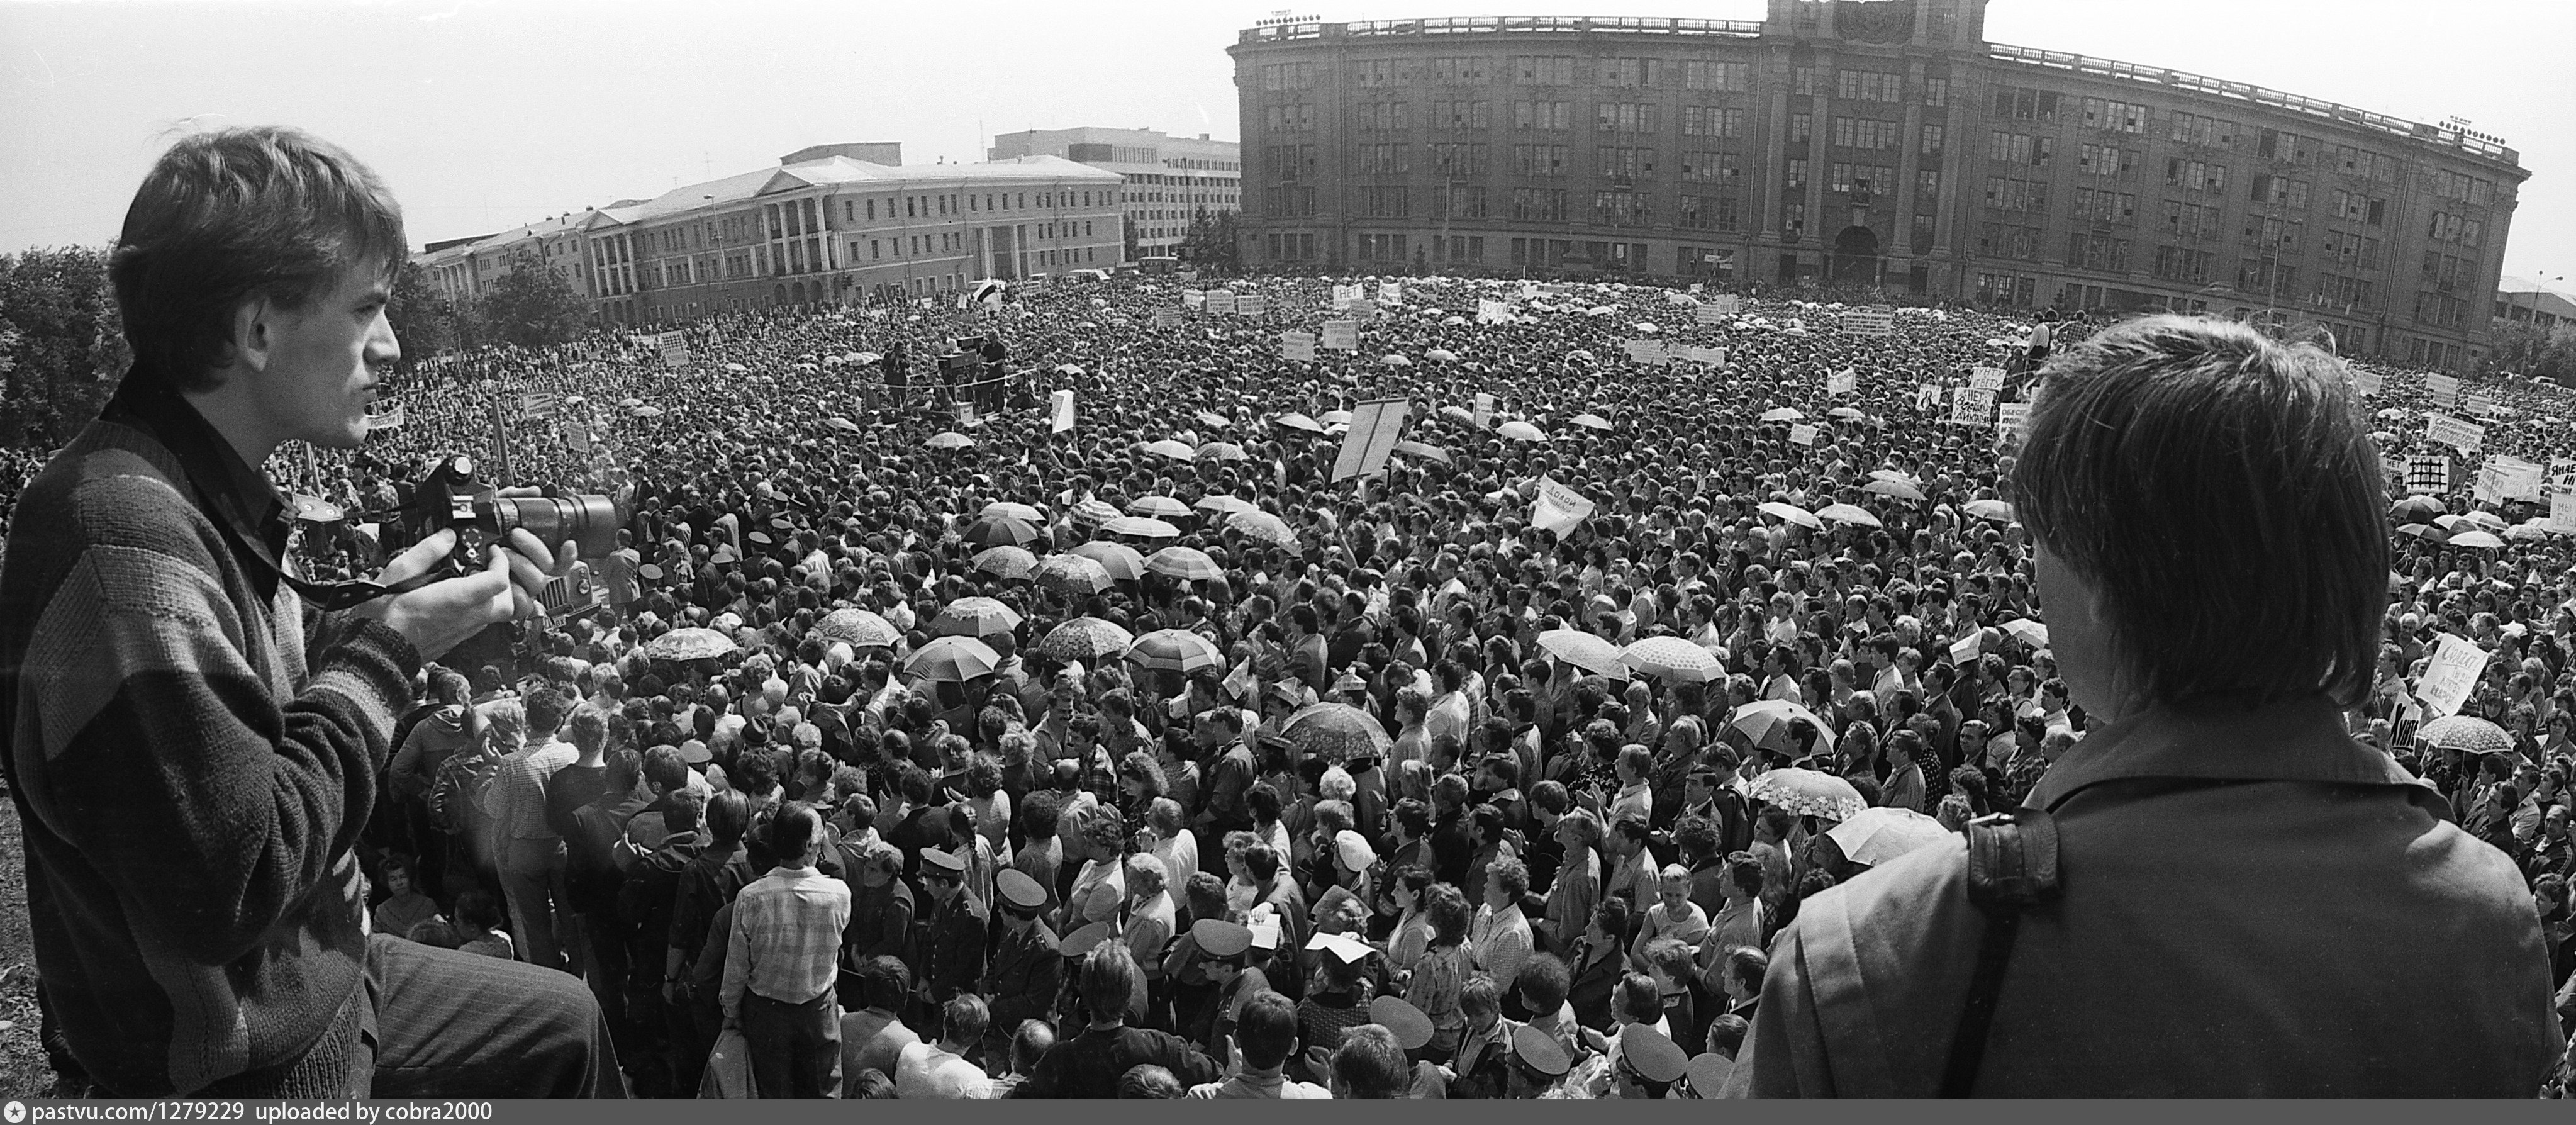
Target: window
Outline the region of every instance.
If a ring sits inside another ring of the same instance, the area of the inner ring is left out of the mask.
[[[1801,201],[1784,204],[1781,230],[1784,235],[1794,237],[1803,233],[1805,225],[1805,205]]]
[[[1315,64],[1310,62],[1267,64],[1261,68],[1261,79],[1265,91],[1278,91],[1311,88],[1314,84]]]
[[[1363,216],[1385,218],[1410,217],[1411,213],[1409,188],[1402,186],[1367,186],[1359,189],[1360,211]]]
[[[2059,98],[2056,92],[2009,86],[1998,86],[1993,92],[1991,115],[1998,119],[2034,121],[2056,121]]]
[[[2045,212],[2047,207],[2047,182],[2009,177],[1988,177],[1986,187],[1985,202],[1987,206],[2012,211]]]
[[[2398,170],[2395,159],[2351,147],[2337,145],[2330,151],[2330,160],[2335,170],[2346,175],[2383,183],[2394,182]]]
[[[1430,145],[1433,158],[1434,170],[1443,176],[1466,177],[1482,177],[1489,171],[1489,146],[1481,143],[1442,143]]]
[[[2177,157],[2168,158],[2168,167],[2165,184],[2189,191],[2219,192],[2224,190],[2226,167],[2222,165]]]
[[[2044,232],[2041,228],[1993,222],[1980,223],[1977,251],[1982,256],[2034,260],[2038,257]]]
[[[1919,142],[1919,152],[1923,155],[1938,155],[1943,149],[1946,127],[1936,124],[1920,125]]]
[[[1749,89],[1749,64],[1744,62],[1691,59],[1683,62],[1684,88],[1690,90],[1709,90],[1740,92]]]
[[[1545,189],[1515,188],[1513,192],[1511,218],[1518,220],[1548,221],[1561,222],[1568,219],[1568,192],[1564,189]]]
[[[2132,178],[2141,161],[2140,150],[2119,148],[2115,146],[2084,144],[2079,147],[2079,174],[2088,176]]]
[[[2130,223],[2135,218],[2135,198],[2133,194],[2116,192],[2105,189],[2080,188],[2074,194],[2076,217],[2095,223]]]
[[[1571,129],[1571,103],[1563,101],[1517,101],[1513,103],[1514,128],[1519,131],[1542,131]]]
[[[2171,115],[2168,140],[2193,145],[2233,148],[2238,130],[2237,123],[2228,120],[2177,111]]]
[[[2295,180],[2259,172],[2250,178],[2250,199],[2256,203],[2275,205],[2298,211],[2305,211],[2309,204],[2310,182],[2302,180]]]
[[[1264,108],[1264,124],[1267,132],[1301,132],[1312,131],[1314,124],[1311,104],[1298,103],[1294,104],[1271,104]]]
[[[1741,138],[1746,113],[1742,108],[1687,106],[1683,110],[1683,135],[1688,136],[1702,136],[1724,138]]]
[[[1360,236],[1357,256],[1362,260],[1401,262],[1407,257],[1407,236],[1402,234],[1369,234]]]
[[[2172,246],[2159,246],[2152,274],[2158,279],[2199,284],[2207,282],[2213,265],[2213,256],[2208,252]]]
[[[1436,101],[1432,103],[1432,128],[1445,131],[1481,131],[1490,127],[1490,102],[1477,100],[1473,101]]]
[[[1817,93],[1816,70],[1811,66],[1793,67],[1792,78],[1793,94],[1797,96],[1813,96]]]
[[[1787,163],[1787,173],[1786,186],[1788,190],[1803,190],[1807,181],[1808,161],[1801,159],[1789,159]]]
[[[1839,146],[1877,150],[1890,150],[1896,146],[1898,123],[1894,121],[1838,116],[1833,119],[1834,144]]]
[[[2049,165],[2053,156],[2053,138],[1995,131],[1991,133],[1989,159],[1997,162],[2043,166]]]
[[[2163,204],[2165,230],[2167,234],[2191,240],[2205,240],[2215,237],[2219,228],[2221,213],[2219,208],[2213,205],[2187,204],[2177,200],[2166,200]]]
[[[1733,196],[1714,196],[1682,195],[1680,199],[1679,226],[1686,229],[1725,231],[1735,231],[1739,225],[1738,200]]]
[[[2142,104],[2099,98],[2085,98],[2082,104],[2082,125],[2087,128],[2135,134],[2145,134],[2150,111]]]
[[[2296,292],[2297,267],[2279,262],[2276,257],[2242,258],[2235,284],[2238,289],[2249,294],[2282,295]]]
[[[1915,188],[1918,205],[1926,204],[1937,199],[1940,193],[1941,172],[1936,169],[1918,169]]]
[[[2026,307],[2032,303],[2037,279],[2029,276],[1980,272],[1977,278],[1977,298],[1980,302],[2008,304]]]
[[[1600,131],[1629,133],[1658,132],[1659,105],[1651,103],[1616,103],[1604,102],[1597,105],[1598,117],[1597,126]]]
[[[1948,78],[1928,78],[1924,81],[1922,104],[1931,107],[1946,107],[1949,82]]]
[[[1847,193],[1856,192],[1865,193],[1882,192],[1890,189],[1894,180],[1893,169],[1887,166],[1850,164],[1837,162],[1831,165],[1829,190]]]
[[[1351,63],[1353,77],[1356,84],[1363,86],[1384,86],[1402,83],[1407,78],[1401,64],[1410,60],[1382,59],[1364,59]]]
[[[2260,250],[2296,253],[2298,245],[2299,232],[2304,223],[2303,217],[2263,217],[2244,228],[2244,236],[2249,243]]]
[[[1866,101],[1892,103],[1900,101],[1902,96],[1902,76],[1898,74],[1863,70],[1842,70],[1837,72],[1837,95],[1842,98]]]
[[[1575,60],[1573,56],[1515,56],[1512,60],[1511,73],[1515,83],[1527,85],[1570,85],[1574,82]]]
[[[2315,139],[2276,129],[2263,129],[2259,135],[2258,153],[2267,159],[2305,165],[2311,162],[2315,154]]]
[[[1480,56],[1445,56],[1428,59],[1430,81],[1440,84],[1480,84],[1485,81],[1486,59]]]
[[[1702,151],[1686,151],[1682,154],[1681,181],[1685,183],[1723,183],[1731,185],[1739,181],[1738,157],[1735,153]]]
[[[1410,172],[1409,146],[1402,144],[1357,145],[1358,169],[1363,174],[1401,174]]]
[[[1477,185],[1452,185],[1444,185],[1444,189],[1439,197],[1443,203],[1442,218],[1482,219],[1488,217],[1487,188]]]
[[[1514,170],[1523,175],[1546,176],[1561,176],[1567,174],[1569,145],[1514,145]]]
[[[1660,60],[1649,58],[1608,58],[1600,60],[1598,76],[1602,84],[1620,87],[1639,87],[1656,85],[1660,70]]]
[[[1363,102],[1358,105],[1358,127],[1365,131],[1405,130],[1409,128],[1409,104],[1404,102]]]
[[[1651,195],[1647,193],[1615,190],[1596,191],[1593,222],[1600,225],[1617,226],[1644,226],[1652,223]]]
[[[2127,272],[2129,268],[2130,240],[2077,233],[2070,236],[2067,264],[2083,269],[2107,272]]]
[[[1596,149],[1598,174],[1606,178],[1627,179],[1654,175],[1654,149],[1646,147],[1618,146],[1600,146]]]
[[[1790,117],[1790,131],[1789,140],[1793,143],[1805,142],[1811,139],[1813,114],[1803,113],[1792,113]]]

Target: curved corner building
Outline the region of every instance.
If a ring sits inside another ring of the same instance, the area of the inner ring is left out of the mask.
[[[1244,258],[1250,265],[1572,276],[1638,275],[1769,283],[1830,279],[2009,306],[2234,312],[2324,325],[2344,352],[2445,369],[2464,367],[2481,353],[2521,169],[2514,149],[2457,124],[2434,127],[2259,87],[2141,65],[1984,42],[1985,0],[1771,0],[1765,21],[1504,16],[1349,23],[1265,21],[1232,46],[1240,97]]]

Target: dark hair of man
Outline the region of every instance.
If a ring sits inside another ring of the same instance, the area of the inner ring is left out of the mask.
[[[812,842],[821,835],[821,819],[810,806],[800,802],[788,802],[769,820],[767,838],[768,847],[779,864],[797,864]]]
[[[1123,943],[1108,942],[1094,948],[1082,964],[1079,989],[1086,1007],[1097,1019],[1123,1015],[1130,1003],[1139,969],[1130,952]]]
[[[1339,1096],[1355,1099],[1391,1100],[1401,1098],[1410,1085],[1411,1067],[1392,1034],[1378,1025],[1368,1024],[1351,1030],[1331,1057],[1331,1071]]]
[[[1265,989],[1257,993],[1246,1002],[1237,1019],[1236,1041],[1246,1066],[1267,1069],[1281,1066],[1295,1048],[1298,1037],[1298,1019],[1295,1003],[1279,993]]]
[[[2140,700],[2169,705],[2233,703],[2244,708],[2297,697],[2323,697],[2351,707],[2370,692],[2391,551],[2379,453],[2365,433],[2341,363],[2313,345],[2277,343],[2247,326],[2206,317],[2154,316],[2099,332],[2049,364],[2011,480],[2017,513],[2039,542],[2097,589],[2118,650],[2135,666],[2119,670]]]
[[[173,391],[205,390],[227,360],[233,315],[242,302],[259,294],[287,309],[300,309],[337,282],[344,267],[373,262],[390,273],[406,260],[406,239],[399,207],[377,175],[336,145],[290,127],[262,126],[218,130],[184,137],[154,162],[128,209],[110,265],[111,283],[137,367]]]
[[[705,821],[715,847],[726,848],[741,842],[751,820],[749,800],[739,790],[729,790],[714,795],[708,802],[705,812]]]
[[[1526,1007],[1534,1018],[1554,1014],[1569,996],[1571,982],[1570,968],[1562,959],[1552,954],[1540,953],[1526,962],[1515,979],[1515,986],[1524,998]]]
[[[888,955],[880,955],[864,961],[859,970],[865,1002],[873,1007],[900,1010],[909,996],[911,984],[911,972],[902,960]]]
[[[1739,988],[1750,994],[1759,995],[1767,972],[1769,958],[1763,950],[1740,946],[1728,951],[1725,957],[1724,971]]]

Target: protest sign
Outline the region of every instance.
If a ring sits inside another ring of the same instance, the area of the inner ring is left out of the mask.
[[[1713,309],[1721,316],[1730,318],[1740,316],[1740,298],[1734,294],[1720,294],[1706,299],[1706,303],[1701,307]]]
[[[1971,369],[1969,387],[1976,389],[2000,391],[2004,385],[2005,373],[2003,369],[1994,367],[1976,367]]]
[[[1382,471],[1395,444],[1399,440],[1409,407],[1407,399],[1366,400],[1355,408],[1349,430],[1344,436],[1331,478],[1336,483],[1356,477],[1370,476]]]
[[[2384,376],[2377,372],[2353,368],[2353,389],[2362,396],[2373,396],[2381,393],[2384,386]]]
[[[690,351],[681,332],[675,330],[659,333],[655,339],[663,366],[669,370],[687,366],[691,360]]]
[[[1181,309],[1165,307],[1154,310],[1151,320],[1152,325],[1157,328],[1176,328],[1183,322],[1184,314]]]
[[[2429,714],[2436,717],[2454,714],[2472,693],[2487,664],[2488,654],[2471,641],[2447,632],[2441,633],[2435,653],[2415,691],[2416,698],[2423,702]]]
[[[1481,324],[1508,323],[1511,318],[1510,306],[1507,302],[1491,299],[1479,299],[1476,320]]]
[[[2576,535],[2576,492],[2559,492],[2552,497],[2548,528],[2552,531],[2569,535]]]
[[[1403,303],[1403,287],[1401,282],[1381,282],[1378,287],[1377,303],[1384,306],[1395,306]]]
[[[1632,339],[1624,342],[1624,349],[1629,359],[1633,362],[1651,365],[1664,365],[1668,359],[1667,347],[1661,340]]]
[[[1940,406],[1942,389],[1938,384],[1924,383],[1918,385],[1916,404],[1918,411],[1930,413]]]
[[[1069,388],[1052,391],[1050,433],[1063,433],[1072,430],[1075,424],[1075,392]]]
[[[2482,446],[2485,432],[2483,427],[2441,414],[2428,414],[2428,440],[2450,445],[2466,454],[2475,454]]]
[[[1727,349],[1720,347],[1691,346],[1686,349],[1685,357],[1688,361],[1724,367],[1727,361]]]
[[[1356,351],[1358,347],[1357,322],[1353,320],[1334,320],[1324,322],[1322,326],[1322,347],[1332,350]]]
[[[2491,399],[2480,396],[2465,396],[2462,400],[2462,406],[2467,413],[2478,416],[2488,416],[2496,413],[2496,403]]]
[[[2455,490],[2457,483],[2454,473],[2455,461],[2450,455],[2439,452],[2414,454],[2407,457],[2403,479],[2407,491],[2412,493],[2439,495]]]
[[[2543,498],[2543,487],[2546,471],[2541,464],[2510,456],[2498,455],[2487,463],[2497,471],[2501,497],[2510,500],[2538,501]]]
[[[524,392],[521,396],[521,413],[524,418],[554,418],[558,411],[558,400],[556,395],[550,392]]]
[[[1381,308],[1380,303],[1374,300],[1364,298],[1350,303],[1345,310],[1358,319],[1369,319],[1374,317],[1379,313]]]
[[[591,433],[587,424],[578,420],[567,420],[559,423],[562,434],[568,447],[575,452],[587,454],[593,451],[593,442]]]
[[[2426,385],[2432,396],[2434,404],[2440,409],[2447,410],[2456,408],[2461,386],[2460,380],[2456,377],[2440,375],[2427,375]]]
[[[1873,310],[1845,310],[1840,317],[1840,324],[1844,332],[1855,336],[1874,337],[1893,337],[1895,318],[1893,312]]]
[[[1856,393],[1856,368],[1847,367],[1840,371],[1829,374],[1826,381],[1826,394],[1830,397],[1852,394]]]
[[[1595,509],[1594,503],[1578,492],[1547,477],[1542,477],[1539,482],[1539,493],[1533,512],[1530,526],[1536,530],[1550,531],[1562,535],[1586,519]]]
[[[1312,362],[1316,359],[1317,337],[1313,332],[1291,330],[1282,333],[1280,339],[1280,354],[1283,359]]]
[[[1269,299],[1265,294],[1238,294],[1234,299],[1236,313],[1245,316],[1260,316],[1268,313]]]
[[[404,403],[395,403],[388,409],[379,414],[369,416],[368,423],[370,431],[400,428],[406,424],[408,414]]]
[[[1794,445],[1811,447],[1815,444],[1819,434],[1818,426],[1800,423],[1791,425],[1787,439]]]
[[[1958,667],[1964,667],[1979,655],[1983,635],[1982,630],[1975,630],[1948,645],[1952,664]]]
[[[1695,324],[1702,326],[1723,325],[1729,318],[1728,314],[1722,312],[1712,304],[1702,304],[1695,309],[1693,315]]]
[[[1472,423],[1479,428],[1490,428],[1496,403],[1495,395],[1481,391],[1475,395]]]
[[[1205,310],[1212,315],[1231,315],[1237,312],[1237,296],[1231,292],[1226,290],[1215,290],[1205,295]]]
[[[1183,307],[1189,309],[1201,309],[1205,307],[1206,296],[1203,291],[1195,289],[1187,289],[1183,291],[1182,300]]]
[[[1347,309],[1351,303],[1361,299],[1363,289],[1358,285],[1345,285],[1337,284],[1332,287],[1330,307],[1336,310]]]
[[[1995,407],[1996,391],[1972,387],[1953,392],[1951,422],[1955,424],[1983,427],[1990,425],[1996,413]]]
[[[1999,429],[2017,437],[2026,426],[2027,416],[2032,404],[2024,402],[1999,403],[1997,410],[1997,424]]]

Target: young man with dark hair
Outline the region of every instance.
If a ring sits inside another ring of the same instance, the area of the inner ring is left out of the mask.
[[[2561,1053],[2543,937],[2526,887],[2510,860],[2452,825],[2440,798],[2382,752],[2350,738],[2341,713],[2370,696],[2386,609],[2391,541],[2382,463],[2340,361],[2313,346],[2280,344],[2242,323],[2160,315],[2112,327],[2049,362],[2010,480],[2013,507],[2035,543],[2034,569],[2060,677],[2094,729],[2023,800],[2052,818],[2064,870],[2060,897],[2022,913],[1977,1065],[1953,1082],[1948,1057],[1990,923],[1970,899],[1968,848],[1884,866],[1804,910],[1775,940],[1760,1005],[1727,1092],[1763,1096],[2153,1096],[2530,1097]],[[2318,942],[2318,934],[2368,932],[2370,940]],[[2223,953],[2193,937],[2228,933]]]
[[[595,1001],[572,977],[366,934],[356,843],[387,765],[393,728],[422,666],[490,625],[537,614],[537,592],[573,559],[519,530],[463,577],[427,581],[458,543],[454,532],[433,534],[366,583],[308,583],[285,556],[291,512],[260,467],[286,442],[357,447],[380,376],[401,354],[383,311],[407,248],[399,208],[378,177],[337,146],[288,128],[204,132],[179,141],[152,166],[129,208],[109,272],[135,362],[102,413],[28,486],[16,510],[0,575],[0,729],[17,741],[2,758],[22,820],[39,973],[73,1057],[113,1095],[299,1098],[616,1094],[618,1072]]]
[[[1283,1070],[1288,1059],[1297,1053],[1299,1027],[1295,1004],[1279,993],[1265,990],[1251,996],[1242,1009],[1233,1038],[1240,1067],[1230,1079],[1193,1086],[1185,1096],[1198,1100],[1323,1100],[1332,1097],[1325,1087],[1284,1077]]]
[[[1123,942],[1102,942],[1085,957],[1080,972],[1080,994],[1091,1017],[1090,1025],[1072,1038],[1060,1040],[1009,1095],[1015,1098],[1063,1098],[1110,1099],[1117,1096],[1117,1081],[1129,1066],[1148,1063],[1165,1067],[1184,1084],[1195,1085],[1215,1080],[1219,1068],[1209,1057],[1172,1034],[1128,1026],[1124,1020],[1139,981],[1139,969]]]

